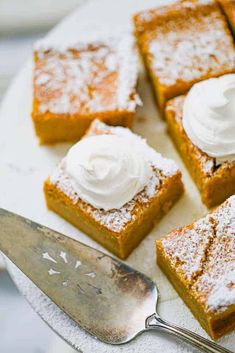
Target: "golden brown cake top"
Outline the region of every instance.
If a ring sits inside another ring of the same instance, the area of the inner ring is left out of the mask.
[[[153,10],[145,11],[137,15],[134,19],[137,35],[140,39],[143,50],[146,54],[150,63],[151,68],[161,84],[169,87],[181,82],[195,82],[208,76],[215,76],[230,71],[235,70],[235,48],[232,36],[229,30],[224,17],[219,7],[215,1],[211,0],[192,0],[188,1],[182,1],[175,4]]]
[[[43,113],[50,112],[56,114],[75,114],[88,115],[93,113],[112,112],[120,111],[129,112],[134,112],[139,101],[136,89],[138,70],[138,59],[134,39],[131,34],[124,33],[124,35],[100,40],[91,40],[87,42],[83,39],[78,43],[59,45],[45,41],[40,41],[35,47],[34,93],[38,112]]]
[[[126,128],[120,127],[112,127],[105,124],[98,120],[94,120],[88,131],[87,136],[90,136],[102,134],[113,134],[122,137],[127,138],[134,143],[138,144],[138,148],[143,152],[152,168],[152,174],[150,179],[144,190],[137,194],[134,198],[119,209],[116,209],[108,211],[97,209],[80,199],[76,192],[76,186],[72,178],[68,176],[65,170],[66,157],[61,162],[50,177],[50,182],[55,185],[66,195],[70,198],[73,203],[78,205],[104,226],[110,230],[119,233],[131,221],[135,220],[136,216],[136,212],[140,204],[148,204],[152,198],[156,196],[161,184],[165,179],[174,175],[179,172],[175,162],[164,158],[147,144],[143,139]]]
[[[235,195],[228,199],[219,207],[214,212],[210,213],[203,218],[197,221],[191,225],[174,231],[164,238],[161,242],[164,250],[165,255],[169,260],[176,273],[182,277],[186,285],[194,294],[198,301],[202,303],[208,311],[224,310],[229,306],[235,304]]]

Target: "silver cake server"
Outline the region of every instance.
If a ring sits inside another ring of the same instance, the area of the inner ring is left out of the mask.
[[[144,331],[153,330],[161,330],[172,334],[195,346],[205,352],[212,353],[231,353],[230,351],[190,331],[171,324],[160,318],[156,311],[158,292],[156,285],[149,278],[121,262],[103,253],[52,230],[8,211],[0,209],[0,250],[31,280],[61,309],[81,327],[100,340],[109,344],[122,344],[128,342]]]

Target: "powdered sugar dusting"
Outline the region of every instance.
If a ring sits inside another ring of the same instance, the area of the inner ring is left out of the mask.
[[[115,232],[120,232],[121,229],[125,227],[125,225],[131,221],[132,220],[134,220],[134,215],[132,215],[132,211],[133,211],[135,205],[134,202],[129,202],[118,210],[102,211],[97,209],[92,212],[93,217],[103,225],[112,230]]]
[[[200,220],[196,222],[191,226],[173,232],[164,239],[162,243],[166,256],[170,259],[171,265],[175,268],[176,272],[181,273],[187,280],[188,288],[200,302],[204,304],[206,309],[214,311],[226,309],[230,305],[235,304],[235,206],[235,196],[232,196],[216,210]]]
[[[232,196],[220,207],[212,214],[215,224],[215,235],[209,251],[206,264],[204,266],[204,270],[201,276],[194,285],[195,290],[200,291],[207,307],[211,310],[224,309],[229,305],[235,304],[235,196]]]
[[[225,275],[224,273],[217,281],[216,281],[211,293],[208,298],[207,303],[208,306],[214,310],[218,308],[224,307],[228,307],[230,305],[235,304],[235,268],[234,263]]]
[[[136,92],[136,88],[138,71],[138,58],[133,36],[128,32],[119,37],[107,38],[99,41],[95,40],[88,42],[82,41],[78,43],[63,43],[60,45],[42,41],[35,46],[36,59],[35,63],[34,84],[34,94],[38,104],[38,109],[40,113],[50,112],[56,114],[78,114],[85,115],[99,112],[122,111],[134,112],[136,107],[140,100]]]
[[[192,284],[195,277],[202,271],[202,267],[205,260],[207,250],[213,237],[213,225],[210,221],[210,217],[208,215],[205,219],[201,219],[194,223],[193,227],[188,228],[184,228],[178,231],[176,235],[173,231],[169,236],[165,238],[162,242],[165,252],[171,259],[172,264],[177,268],[180,268],[180,270],[187,280],[190,286]]]
[[[128,137],[130,141],[136,145],[146,157],[152,168],[152,172],[150,178],[146,187],[129,202],[119,209],[111,210],[107,211],[96,209],[92,206],[82,201],[76,191],[76,183],[72,178],[67,175],[65,167],[66,167],[66,157],[64,158],[50,177],[51,184],[54,184],[76,204],[80,207],[85,209],[94,218],[107,228],[115,232],[120,232],[130,221],[134,221],[135,217],[135,211],[137,208],[139,203],[146,204],[156,195],[160,186],[164,179],[177,173],[178,173],[178,169],[174,162],[165,159],[151,148],[147,144],[143,139],[132,133],[128,128],[114,127],[110,127],[99,121],[95,120],[92,124],[89,130],[88,136],[99,134],[115,134],[119,136]]]
[[[187,9],[185,12],[186,16],[181,15],[182,8],[178,6],[178,16],[171,15],[170,10],[165,10],[165,20],[158,23],[156,14],[155,17],[156,23],[154,33],[150,33],[148,41],[149,51],[148,55],[151,68],[159,80],[162,85],[169,86],[175,85],[178,82],[195,82],[207,76],[214,76],[233,71],[235,59],[235,50],[232,37],[226,29],[226,23],[218,7],[214,4],[207,13],[203,12],[199,13],[199,9],[187,14]],[[187,8],[194,7],[195,2],[185,1],[180,6]],[[161,9],[155,11],[157,15],[158,11],[161,17]]]
[[[170,6],[165,6],[159,7],[156,9],[145,10],[141,12],[137,15],[138,19],[137,20],[138,31],[140,31],[144,29],[144,25],[147,23],[148,24],[153,21],[156,17],[157,16],[167,16],[170,8],[172,9],[173,8],[177,11],[178,8],[179,10],[179,6],[177,2],[169,7]],[[187,8],[194,9],[201,5],[209,5],[213,4],[214,0],[199,0],[195,1],[185,1],[180,3],[181,11],[182,13],[182,7]]]

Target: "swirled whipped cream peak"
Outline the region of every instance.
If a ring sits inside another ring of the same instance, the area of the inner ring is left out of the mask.
[[[144,189],[150,178],[152,171],[151,167],[139,150],[137,151],[134,144],[129,142],[126,138],[109,134],[99,135],[87,137],[81,140],[70,149],[65,160],[66,166],[65,166],[67,174],[73,179],[76,189],[77,194],[83,201],[87,202],[96,208],[105,210],[118,209],[131,200],[141,191]]]
[[[191,141],[204,152],[208,155],[216,159],[216,165],[226,161],[230,162],[235,160],[235,74],[230,74],[215,78],[209,79],[198,83],[193,86],[186,97],[183,109],[183,125],[186,132]]]

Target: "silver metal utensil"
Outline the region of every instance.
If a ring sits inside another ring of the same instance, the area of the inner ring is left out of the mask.
[[[158,292],[156,285],[146,276],[117,260],[81,243],[52,230],[8,211],[0,209],[0,250],[54,302],[60,308],[84,329],[105,343],[114,344],[120,344],[127,343],[139,334],[145,331],[159,329],[172,334],[190,343],[205,352],[212,353],[231,353],[230,351],[190,331],[168,323],[159,317],[156,311]]]

